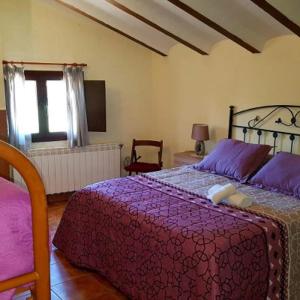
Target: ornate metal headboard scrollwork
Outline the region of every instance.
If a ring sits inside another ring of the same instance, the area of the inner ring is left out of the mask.
[[[254,132],[256,137],[256,142],[261,145],[262,141],[262,136],[267,135],[271,136],[273,143],[273,154],[275,154],[278,144],[280,138],[288,137],[289,145],[289,151],[292,153],[294,149],[295,140],[300,138],[300,106],[292,105],[271,105],[265,106],[255,107],[236,112],[234,106],[229,106],[229,121],[228,138],[233,138],[233,129],[238,128],[242,130],[243,140],[246,141],[247,135]],[[247,115],[248,117],[247,121],[242,124],[237,120],[240,115]],[[291,131],[287,131],[286,128],[294,129]],[[298,129],[299,132],[294,132]]]

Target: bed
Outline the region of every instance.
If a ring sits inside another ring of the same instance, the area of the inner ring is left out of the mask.
[[[300,299],[300,200],[295,197],[254,187],[220,175],[196,170],[192,165],[137,176],[113,179],[88,186],[73,195],[67,206],[53,242],[71,262],[78,266],[88,268],[99,272],[131,299],[294,299]],[[242,128],[242,137],[246,140],[246,134],[252,131],[257,133],[257,143],[263,142],[264,131],[271,134],[272,144],[276,146],[283,131],[262,128],[257,122],[268,119],[279,112],[290,110],[292,106],[272,106],[242,111],[247,113],[270,107],[273,113],[266,113],[267,118],[255,116],[245,125],[239,125],[233,120],[243,112],[234,112],[233,107],[230,108],[229,138],[233,137],[233,128]],[[212,185],[232,183],[236,189],[252,197],[253,205],[246,209],[237,208],[226,203],[216,205],[207,199],[207,192]],[[289,137],[291,152],[295,146],[296,133],[285,132]]]
[[[29,160],[18,150],[4,142],[0,141],[0,159],[4,160],[17,169],[26,183],[29,193],[21,188],[17,185],[0,177],[0,287],[0,300],[11,299],[17,288],[26,286],[32,290],[33,299],[47,300],[50,299],[49,247],[47,209],[46,198],[43,184],[36,170]]]

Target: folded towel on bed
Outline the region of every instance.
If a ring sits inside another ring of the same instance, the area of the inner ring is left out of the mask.
[[[232,205],[238,206],[239,207],[244,208],[248,207],[252,205],[252,199],[248,196],[242,193],[238,192],[228,197],[227,198],[228,202]]]
[[[215,193],[219,191],[223,186],[219,184],[216,184],[212,186],[208,191],[208,195],[214,194]]]
[[[235,187],[231,184],[230,183],[223,186],[221,185],[215,185],[211,188],[209,189],[208,194],[208,199],[209,199],[216,204],[220,203],[223,199],[227,198],[236,192],[236,191]]]
[[[231,184],[222,185],[218,184],[217,184],[213,186],[208,190],[208,199],[209,199],[216,204],[220,203],[222,200],[226,200],[229,204],[243,208],[247,207],[252,205],[252,199],[248,196],[242,193],[236,191],[235,187]]]

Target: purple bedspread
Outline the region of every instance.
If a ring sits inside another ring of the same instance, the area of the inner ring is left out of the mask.
[[[223,205],[215,206],[207,200],[195,195],[142,176],[136,176],[105,181],[86,187],[73,196],[66,209],[54,239],[55,246],[62,250],[68,259],[76,265],[96,270],[105,276],[117,287],[132,299],[267,299],[279,299],[284,297],[284,289],[283,278],[285,273],[283,260],[285,256],[281,224],[268,218],[228,207]]]
[[[0,177],[0,281],[33,271],[32,229],[31,212],[31,206],[28,193],[16,185]],[[2,300],[11,299],[14,292],[14,289],[0,294],[0,299]]]

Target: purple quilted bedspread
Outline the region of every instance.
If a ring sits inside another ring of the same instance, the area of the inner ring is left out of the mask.
[[[63,251],[67,258],[76,265],[96,270],[105,276],[117,287],[132,299],[268,299],[284,299],[284,252],[282,224],[268,218],[222,205],[216,206],[203,198],[142,176],[136,176],[105,181],[86,187],[73,196],[66,209],[54,240],[54,244]]]

